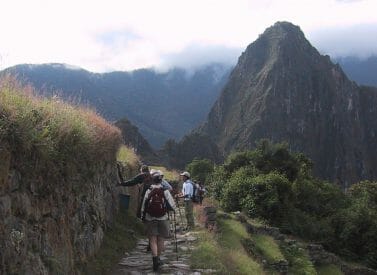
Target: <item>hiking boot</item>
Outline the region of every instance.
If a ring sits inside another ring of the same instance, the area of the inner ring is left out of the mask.
[[[153,256],[153,271],[157,271],[159,267],[159,257],[157,256]]]
[[[160,266],[164,265],[164,264],[163,260],[162,262],[159,256],[158,257],[158,265]]]

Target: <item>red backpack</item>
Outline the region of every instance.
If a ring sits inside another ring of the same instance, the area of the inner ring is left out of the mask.
[[[147,199],[146,202],[145,208],[145,212],[149,214],[150,216],[158,218],[164,216],[167,212],[167,202],[165,197],[163,188],[153,188],[149,194]]]

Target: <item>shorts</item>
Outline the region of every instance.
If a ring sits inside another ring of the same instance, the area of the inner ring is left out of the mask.
[[[148,237],[151,236],[159,236],[165,238],[169,238],[170,236],[170,231],[169,220],[154,220],[150,221],[145,221],[145,226],[146,234]]]

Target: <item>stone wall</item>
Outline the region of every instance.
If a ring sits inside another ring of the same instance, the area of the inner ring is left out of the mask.
[[[215,230],[216,232],[217,226],[217,221],[216,223],[217,215],[217,211],[216,207],[211,206],[207,206],[203,208],[204,221],[205,227],[206,228],[210,231]]]
[[[100,248],[105,231],[112,223],[118,208],[118,196],[119,188],[115,188],[117,177],[115,159],[102,160],[100,155],[95,161],[89,160],[85,163],[76,164],[70,163],[63,164],[59,162],[59,169],[54,169],[54,165],[44,163],[36,157],[33,162],[23,163],[11,154],[9,150],[0,147],[0,274],[78,274],[78,267],[85,262]],[[35,170],[42,171],[36,174]]]

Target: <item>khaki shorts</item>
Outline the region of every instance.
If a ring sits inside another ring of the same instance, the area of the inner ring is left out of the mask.
[[[170,236],[169,220],[154,220],[152,221],[145,221],[145,226],[146,234],[148,237],[151,236],[160,236],[164,238],[169,238]]]

